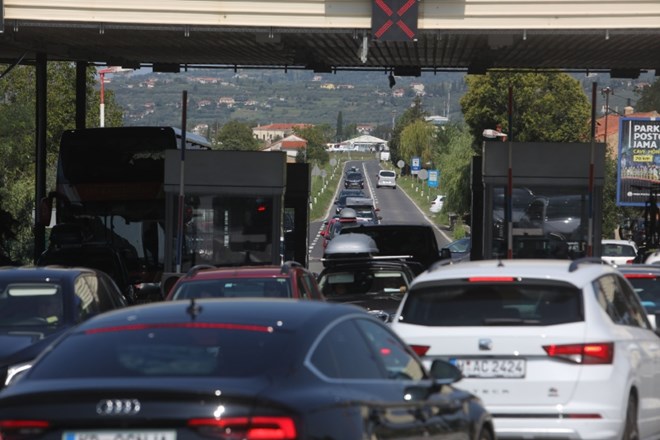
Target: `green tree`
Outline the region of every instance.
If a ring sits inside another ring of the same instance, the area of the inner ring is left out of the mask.
[[[419,156],[423,165],[433,161],[432,152],[432,148],[436,127],[429,123],[421,119],[417,119],[408,124],[402,131],[400,136],[399,153],[401,157],[409,159],[414,156]]]
[[[475,153],[472,148],[473,138],[468,128],[464,125],[448,125],[439,130],[439,134],[436,138],[438,146],[435,150],[434,161],[440,173],[439,178],[439,191],[446,195],[444,209],[448,212],[464,213],[471,210],[470,174],[472,159]]]
[[[643,88],[637,92],[639,94],[639,98],[636,103],[637,111],[642,112],[646,112],[657,111],[660,107],[660,82],[656,80],[650,85],[652,86]]]
[[[321,124],[323,125],[308,126],[296,129],[295,134],[307,141],[306,153],[303,155],[299,154],[296,161],[304,161],[321,165],[327,163],[329,159],[329,155],[326,149],[326,144],[331,142],[333,131],[329,124]]]
[[[417,120],[423,120],[427,113],[422,108],[420,96],[416,96],[411,107],[407,109],[403,113],[397,120],[392,131],[392,136],[389,145],[392,163],[396,163],[401,159],[408,162],[411,158],[402,156],[399,151],[401,144],[401,134],[407,125]]]
[[[219,131],[215,139],[218,150],[241,150],[243,151],[258,150],[260,145],[258,140],[254,138],[250,125],[236,120],[229,120]]]
[[[1,209],[19,223],[15,230],[9,233],[3,229],[0,233],[1,246],[12,260],[21,263],[29,263],[33,256],[34,236],[32,228],[35,204],[35,132],[36,72],[33,66],[18,66],[0,80],[0,169],[0,191]],[[75,99],[76,67],[73,63],[49,62],[47,66],[47,122],[46,133],[47,191],[54,190],[56,165],[60,138],[63,131],[75,128]],[[98,126],[100,100],[94,67],[88,67],[86,76],[87,126]],[[114,96],[111,92],[105,99],[107,120],[116,123],[116,116],[122,113],[114,101]],[[1,229],[14,222],[2,222]]]
[[[336,125],[336,132],[335,141],[340,143],[343,139],[343,116],[341,111],[338,112],[338,113]]]
[[[590,103],[578,80],[565,73],[516,73],[495,72],[484,75],[466,75],[468,90],[460,100],[464,118],[475,140],[474,149],[479,152],[483,129],[493,129],[500,123],[504,132],[512,134],[514,142],[585,142],[589,140],[590,132]],[[513,127],[509,127],[509,91],[511,87],[512,93],[512,118]]]

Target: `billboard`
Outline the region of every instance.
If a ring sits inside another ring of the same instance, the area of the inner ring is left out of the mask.
[[[653,118],[620,118],[617,181],[617,206],[636,206],[643,207],[650,197],[651,193],[657,195],[660,188],[660,120]]]

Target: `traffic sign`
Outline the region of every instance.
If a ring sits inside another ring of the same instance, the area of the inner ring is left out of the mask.
[[[397,163],[397,167],[401,169],[405,166],[405,162],[403,160],[399,160]]]
[[[426,180],[428,177],[428,171],[425,169],[421,169],[418,173],[417,175],[419,179],[424,180]]]
[[[430,187],[437,188],[439,183],[439,178],[440,174],[439,170],[429,170],[428,173],[428,187]]]

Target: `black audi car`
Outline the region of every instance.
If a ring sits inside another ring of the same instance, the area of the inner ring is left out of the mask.
[[[456,367],[444,361],[436,361],[428,371],[410,348],[382,322],[355,306],[286,299],[206,299],[151,303],[101,315],[83,323],[45,351],[32,368],[0,394],[0,437],[11,439],[77,440],[130,438],[167,440],[202,439],[292,439],[439,438],[493,439],[493,420],[477,397],[452,385],[462,377]]]

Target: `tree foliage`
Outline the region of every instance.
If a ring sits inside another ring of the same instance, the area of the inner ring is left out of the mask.
[[[400,137],[399,153],[401,157],[409,160],[415,156],[420,157],[422,165],[433,161],[432,148],[436,127],[429,123],[421,119],[417,119],[412,122],[402,130]]]
[[[4,217],[0,225],[0,245],[12,260],[19,263],[29,263],[33,255],[34,236],[32,228],[35,203],[36,121],[36,69],[32,66],[17,66],[0,80],[0,172],[0,216]],[[47,66],[47,92],[46,163],[47,192],[54,189],[56,165],[60,138],[63,131],[75,128],[75,102],[76,67],[74,63],[49,62]],[[94,127],[99,125],[99,94],[96,84],[95,68],[89,66],[86,79],[87,126]],[[105,95],[106,115],[106,125],[120,125],[122,111],[117,107],[112,92]],[[9,225],[16,229],[8,230]]]
[[[258,150],[260,145],[259,141],[254,136],[251,127],[247,124],[236,120],[232,120],[227,123],[219,130],[215,140],[216,148],[220,150],[228,150],[251,151]]]
[[[500,123],[505,133],[510,134],[515,142],[585,142],[589,140],[590,132],[590,104],[578,81],[565,73],[516,73],[494,72],[483,75],[467,75],[468,91],[460,100],[465,120],[476,142],[474,149],[478,149],[480,142],[483,138],[482,134],[485,129],[493,129]],[[509,90],[512,90],[512,111],[509,112]],[[512,127],[509,127],[509,114],[511,113]]]
[[[389,144],[391,159],[392,162],[396,163],[400,159],[407,162],[411,159],[405,157],[400,153],[401,141],[401,135],[403,131],[408,125],[417,120],[423,120],[427,113],[422,109],[421,98],[416,96],[411,107],[407,109],[403,113],[396,121],[392,133],[391,139]]]
[[[642,112],[646,112],[657,111],[660,107],[660,82],[656,80],[648,87],[643,88],[638,92],[640,96],[636,103],[637,111]]]
[[[441,130],[436,138],[438,143],[434,157],[434,161],[440,173],[439,178],[439,192],[446,195],[444,209],[449,212],[464,213],[469,212],[471,207],[470,176],[471,165],[474,154],[472,147],[473,138],[468,128],[464,125],[447,125]]]
[[[322,124],[320,125],[308,126],[301,128],[297,128],[295,131],[296,135],[306,140],[307,144],[305,155],[297,158],[298,161],[304,161],[321,165],[327,163],[329,159],[329,155],[326,149],[326,144],[332,140],[333,136],[333,130],[331,126],[327,124]]]

